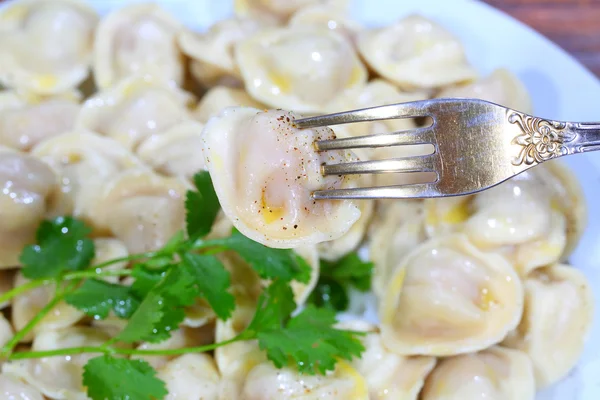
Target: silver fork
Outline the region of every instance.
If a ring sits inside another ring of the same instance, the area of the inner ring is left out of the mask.
[[[589,151],[600,150],[600,123],[582,123],[554,121],[533,116],[482,100],[472,99],[436,99],[381,106],[295,120],[296,127],[304,128],[400,118],[429,117],[434,121],[431,125],[411,130],[315,142],[318,151],[420,144],[432,144],[436,150],[430,155],[402,158],[323,165],[324,175],[396,173],[403,172],[435,172],[438,178],[433,182],[395,186],[326,190],[314,192],[313,197],[317,199],[431,198],[472,194],[492,187],[541,163],[562,156]]]

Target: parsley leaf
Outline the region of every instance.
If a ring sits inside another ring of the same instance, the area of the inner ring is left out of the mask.
[[[117,338],[125,342],[145,341],[155,343],[168,339],[171,331],[176,330],[185,317],[184,308],[193,305],[197,292],[194,278],[184,269],[174,265],[165,275],[148,293],[130,319],[127,325]]]
[[[184,253],[182,259],[182,268],[186,269],[190,276],[194,278],[197,287],[202,296],[206,299],[214,311],[218,318],[224,320],[228,319],[235,308],[235,299],[233,295],[227,291],[230,285],[230,275],[223,265],[215,256],[190,253]]]
[[[30,279],[38,279],[55,278],[64,272],[84,269],[89,266],[95,255],[95,249],[93,241],[87,236],[92,230],[81,221],[70,217],[59,217],[50,221],[43,221],[37,230],[36,239],[37,244],[26,246],[20,256],[20,261],[23,266],[22,271],[24,276]]]
[[[270,329],[258,332],[257,336],[260,348],[266,351],[268,358],[279,368],[294,363],[300,373],[314,374],[318,372],[322,374],[334,369],[338,358],[350,360],[354,357],[359,357],[364,350],[361,341],[356,337],[359,333],[335,329],[335,313],[327,309],[319,309],[309,304],[301,313],[291,319],[284,328]]]
[[[139,300],[134,296],[129,287],[94,279],[88,279],[77,289],[73,292],[67,295],[65,299],[67,303],[79,309],[88,315],[97,319],[105,319],[112,308],[117,317],[126,319],[130,317],[140,304]]]
[[[354,286],[359,290],[365,292],[370,290],[373,265],[373,263],[362,261],[356,252],[352,252],[342,258],[334,263],[321,260],[321,276],[328,277],[341,283],[342,284],[350,284]]]
[[[84,367],[83,378],[83,383],[87,388],[87,395],[93,400],[136,400],[163,399],[168,393],[164,382],[156,377],[156,372],[147,362],[140,360],[131,360],[124,358],[117,358],[107,355],[91,358]]]
[[[186,196],[185,205],[187,214],[186,219],[186,228],[189,237],[193,239],[199,238],[207,235],[210,231],[220,209],[220,205],[211,180],[210,174],[205,171],[196,174],[193,179],[197,191],[187,191]]]
[[[259,275],[262,279],[273,279],[278,278],[285,281],[295,280],[306,284],[310,279],[310,275],[311,269],[305,260],[291,249],[278,249],[267,247],[246,237],[238,231],[234,229],[230,237],[211,241],[213,243],[218,246],[222,246],[230,250],[236,251]]]

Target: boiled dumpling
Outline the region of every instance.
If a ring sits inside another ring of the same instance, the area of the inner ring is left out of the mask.
[[[43,140],[71,130],[74,125],[76,117],[79,111],[79,105],[75,98],[64,97],[45,98],[19,95],[14,92],[5,91],[0,93],[0,145],[23,151],[27,151]]]
[[[95,11],[83,1],[71,0],[52,0],[48,1],[32,0],[20,0],[12,2],[0,12],[0,85],[41,94],[56,94],[77,87],[88,75],[95,27],[98,19]]]
[[[210,355],[202,354],[186,354],[178,357],[168,362],[167,365],[160,369],[157,374],[157,378],[165,382],[168,394],[163,400],[219,400],[219,395],[220,377],[214,361]]]
[[[86,390],[82,382],[83,367],[89,359],[96,357],[99,354],[89,353],[68,356],[28,359],[9,362],[2,366],[3,373],[8,373],[18,377],[36,388],[46,396],[53,399],[62,400],[87,400]],[[32,345],[32,351],[41,351],[75,347],[93,347],[103,345],[110,337],[103,331],[90,327],[72,327],[59,330],[45,330],[37,335]]]
[[[44,398],[40,392],[36,388],[13,375],[5,373],[0,373],[0,400],[44,400]]]
[[[328,104],[342,91],[363,85],[367,78],[366,68],[362,65],[350,43],[338,33],[322,28],[307,26],[292,26],[285,28],[265,30],[239,43],[235,50],[235,55],[247,91],[254,98],[274,108],[281,108],[304,113],[322,113]]]
[[[385,78],[404,88],[418,88],[431,89],[451,84],[470,81],[476,78],[476,72],[468,63],[461,43],[448,31],[434,22],[418,15],[411,15],[400,20],[394,24],[386,27],[366,31],[360,34],[358,42],[358,47],[362,56],[375,71]]]
[[[323,5],[342,10],[347,7],[348,0],[236,0],[234,9],[236,14],[242,16],[253,16],[272,21],[285,21],[295,12],[303,8],[314,5]]]
[[[114,236],[123,241],[131,254],[157,250],[163,246],[178,232],[185,228],[185,209],[184,202],[186,192],[189,188],[184,181],[176,178],[165,178],[145,170],[130,170],[115,176],[105,184],[99,198],[96,218],[104,220]]]
[[[533,400],[535,396],[535,382],[531,362],[525,353],[501,347],[496,346],[477,353],[461,355],[441,360],[428,378],[420,398],[424,400],[455,400],[478,399],[501,400]]]
[[[187,107],[192,100],[191,95],[178,88],[172,86],[163,80],[144,75],[127,78],[114,86],[97,93],[86,101],[77,120],[77,126],[113,138],[129,149],[134,149],[145,139],[151,135],[159,133],[180,123],[190,118]]]
[[[300,246],[293,250],[304,259],[311,269],[310,278],[307,283],[302,283],[294,280],[290,283],[294,295],[294,299],[297,305],[301,305],[305,303],[306,300],[318,282],[320,267],[319,253],[316,245],[306,245]]]
[[[325,376],[315,375],[301,375],[294,369],[285,367],[278,370],[270,361],[256,365],[248,374],[241,393],[240,400],[286,400],[290,399],[305,400],[330,399],[351,400],[369,400],[368,388],[364,378],[351,366],[344,361],[338,361],[336,369]]]
[[[423,222],[423,201],[415,201],[395,201],[388,206],[380,208],[373,223],[369,243],[369,252],[371,260],[374,264],[372,280],[372,290],[379,298],[384,295],[386,285],[405,256],[426,240]]]
[[[177,20],[158,5],[150,4],[132,4],[117,9],[104,18],[98,26],[94,46],[93,72],[96,84],[99,88],[104,89],[129,76],[140,73],[149,73],[157,77],[176,84],[182,84],[184,73],[183,56],[178,48],[176,40],[178,33],[184,28]]]
[[[98,265],[110,261],[127,257],[129,254],[125,245],[125,243],[120,240],[113,238],[94,238],[95,256],[92,262],[92,265]],[[122,262],[114,263],[103,268],[103,271],[117,271],[125,269],[129,262],[124,261]],[[119,283],[119,276],[105,276],[107,277],[98,278],[113,283]]]
[[[524,84],[511,72],[503,68],[496,70],[486,77],[469,84],[450,87],[441,91],[436,97],[441,98],[476,98],[486,100],[521,112],[528,113],[532,113],[532,106],[530,97]]]
[[[185,30],[181,32],[178,38],[178,42],[183,52],[192,59],[192,63],[196,65],[191,71],[195,78],[202,84],[206,86],[212,86],[220,80],[227,79],[240,81],[241,77],[232,52],[236,43],[259,31],[261,24],[256,20],[244,18],[233,18],[220,21],[211,26],[206,33],[197,33]],[[197,71],[205,71],[199,74],[193,74]]]
[[[56,176],[48,166],[33,157],[4,148],[0,147],[0,222],[0,269],[20,266],[19,257],[24,246],[34,242],[37,229],[39,225],[45,217],[49,207],[58,190],[58,181]]]
[[[109,233],[108,225],[106,221],[96,217],[96,207],[102,185],[116,174],[130,168],[145,168],[142,162],[137,157],[114,140],[86,131],[75,131],[60,135],[45,141],[33,148],[31,153],[52,167],[60,177],[62,195],[51,212],[55,215],[72,215],[82,219],[92,226],[98,234]]]
[[[228,107],[240,106],[257,108],[258,109],[264,109],[263,105],[250,97],[244,89],[237,89],[224,86],[215,86],[208,91],[201,99],[196,108],[193,114],[194,118],[203,123],[206,123],[212,116],[216,116],[219,112]]]
[[[312,200],[311,194],[314,190],[346,187],[351,180],[346,176],[322,176],[321,164],[349,161],[355,158],[351,152],[333,151],[316,153],[313,143],[317,140],[334,138],[334,132],[328,128],[320,128],[299,130],[292,125],[296,114],[280,111],[262,111],[252,108],[228,108],[208,122],[203,132],[205,160],[222,208],[238,230],[253,240],[271,247],[292,248],[304,244],[313,244],[338,238],[348,231],[361,215],[358,207],[349,201]]]
[[[0,313],[0,347],[5,345],[14,335],[14,333],[13,328],[11,324],[6,318],[3,313]]]
[[[343,8],[328,5],[316,4],[300,9],[292,15],[289,21],[290,26],[298,25],[303,26],[314,26],[332,30],[338,32],[348,39],[348,42],[355,43],[357,35],[363,29],[358,23],[352,20]]]
[[[405,257],[396,268],[386,287],[379,309],[383,343],[390,350],[403,355],[425,355],[446,356],[481,350],[503,340],[508,333],[518,325],[523,311],[523,286],[512,265],[499,255],[491,253],[483,253],[472,245],[464,235],[457,234],[424,243]]]
[[[380,334],[375,326],[360,320],[355,320],[338,324],[338,328],[366,333],[362,340],[365,350],[361,357],[353,360],[352,365],[358,372],[364,376],[369,389],[369,400],[382,400],[386,399],[401,400],[417,400],[420,391],[423,386],[426,377],[436,364],[436,359],[432,357],[406,357],[395,354],[387,349],[382,342]]]
[[[14,278],[17,270],[0,270],[0,296],[4,294],[13,289],[14,285]],[[5,308],[9,306],[11,301],[9,300],[0,303],[0,310]]]
[[[139,157],[149,165],[157,172],[164,175],[182,177],[190,179],[197,173],[205,169],[204,160],[202,149],[203,144],[202,137],[203,124],[191,120],[180,123],[163,132],[151,136],[141,143],[136,152]]]
[[[518,328],[508,336],[503,345],[524,351],[532,359],[537,387],[542,388],[550,385],[565,377],[575,365],[582,353],[592,325],[594,302],[590,285],[584,274],[573,268],[563,264],[535,270],[524,282],[525,292],[525,312]]]

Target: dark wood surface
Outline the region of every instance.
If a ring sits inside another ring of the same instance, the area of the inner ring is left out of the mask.
[[[486,0],[486,2],[502,10],[535,29],[553,41],[573,55],[597,76],[600,77],[600,0]]]

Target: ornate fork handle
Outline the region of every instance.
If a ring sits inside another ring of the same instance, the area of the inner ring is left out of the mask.
[[[519,154],[513,159],[512,163],[517,166],[525,164],[530,165],[543,162],[561,156],[589,151],[600,150],[600,123],[581,123],[553,121],[532,116],[512,110],[508,116],[509,123],[518,124],[523,133],[513,139],[512,144],[522,146]]]

